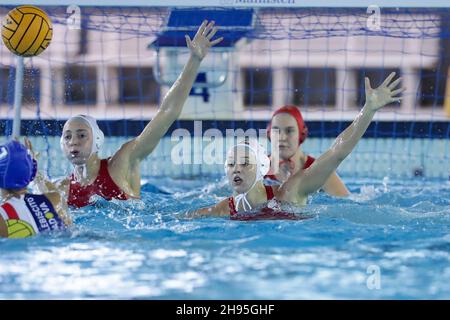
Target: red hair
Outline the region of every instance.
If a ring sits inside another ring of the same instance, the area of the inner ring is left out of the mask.
[[[308,134],[308,129],[305,124],[301,113],[298,107],[297,107],[293,105],[286,105],[282,107],[281,107],[274,112],[270,121],[267,127],[267,135],[270,142],[270,133],[272,126],[272,121],[274,117],[278,114],[283,113],[287,113],[293,117],[296,120],[298,128],[299,134],[299,145],[303,143],[305,140]]]

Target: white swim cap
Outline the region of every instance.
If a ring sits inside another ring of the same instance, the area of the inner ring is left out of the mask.
[[[265,175],[269,172],[270,166],[270,160],[266,153],[264,147],[255,141],[246,141],[237,144],[230,149],[231,150],[241,146],[249,149],[255,156],[257,164],[256,178],[252,185],[246,193],[239,194],[235,197],[236,201],[236,207],[239,211],[239,205],[242,201],[242,206],[245,211],[253,209],[247,198],[247,194],[255,185],[258,181],[263,180]],[[227,161],[226,159],[224,168],[226,173],[227,171],[228,159]]]
[[[270,166],[270,160],[266,153],[264,147],[260,144],[254,141],[244,141],[246,142],[241,142],[233,146],[230,150],[241,146],[249,149],[255,155],[257,167],[256,177],[256,181],[263,180],[265,175],[269,172]],[[227,172],[227,166],[228,162],[226,159],[225,164],[225,172]]]
[[[104,134],[100,129],[98,125],[96,120],[92,117],[87,115],[77,115],[68,119],[66,123],[69,121],[76,119],[80,119],[86,123],[91,128],[93,137],[93,142],[90,154],[94,153],[98,153],[98,152],[101,148],[104,142]],[[63,135],[62,133],[60,140],[60,143],[62,150],[64,145],[64,140]]]

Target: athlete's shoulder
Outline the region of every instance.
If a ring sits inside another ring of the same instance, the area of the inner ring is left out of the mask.
[[[119,149],[108,159],[108,169],[109,173],[115,176],[122,178],[129,174],[127,173],[134,168],[138,168],[141,162],[133,161],[131,156],[135,147],[135,139],[131,139],[133,140],[128,141],[121,145]]]
[[[136,139],[138,138],[134,138],[122,144],[109,160],[109,163],[117,162],[129,159],[133,151],[136,146]]]

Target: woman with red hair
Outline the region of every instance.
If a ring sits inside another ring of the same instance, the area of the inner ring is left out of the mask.
[[[301,149],[301,145],[308,136],[308,129],[305,124],[301,113],[298,107],[291,105],[286,105],[275,111],[268,126],[267,131],[269,140],[273,143],[275,139],[278,139],[279,153],[279,163],[278,170],[274,171],[274,167],[272,162],[271,170],[265,178],[281,183],[286,181],[289,177],[300,170],[304,170],[310,167],[315,160],[312,156],[305,154]],[[333,172],[322,187],[324,191],[333,196],[345,197],[349,195],[349,192],[345,185],[336,172]]]

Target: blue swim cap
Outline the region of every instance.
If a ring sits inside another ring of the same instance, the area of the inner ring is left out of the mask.
[[[0,146],[0,188],[5,189],[21,189],[27,186],[35,177],[37,170],[37,162],[33,158],[26,147],[17,141],[12,141]]]

